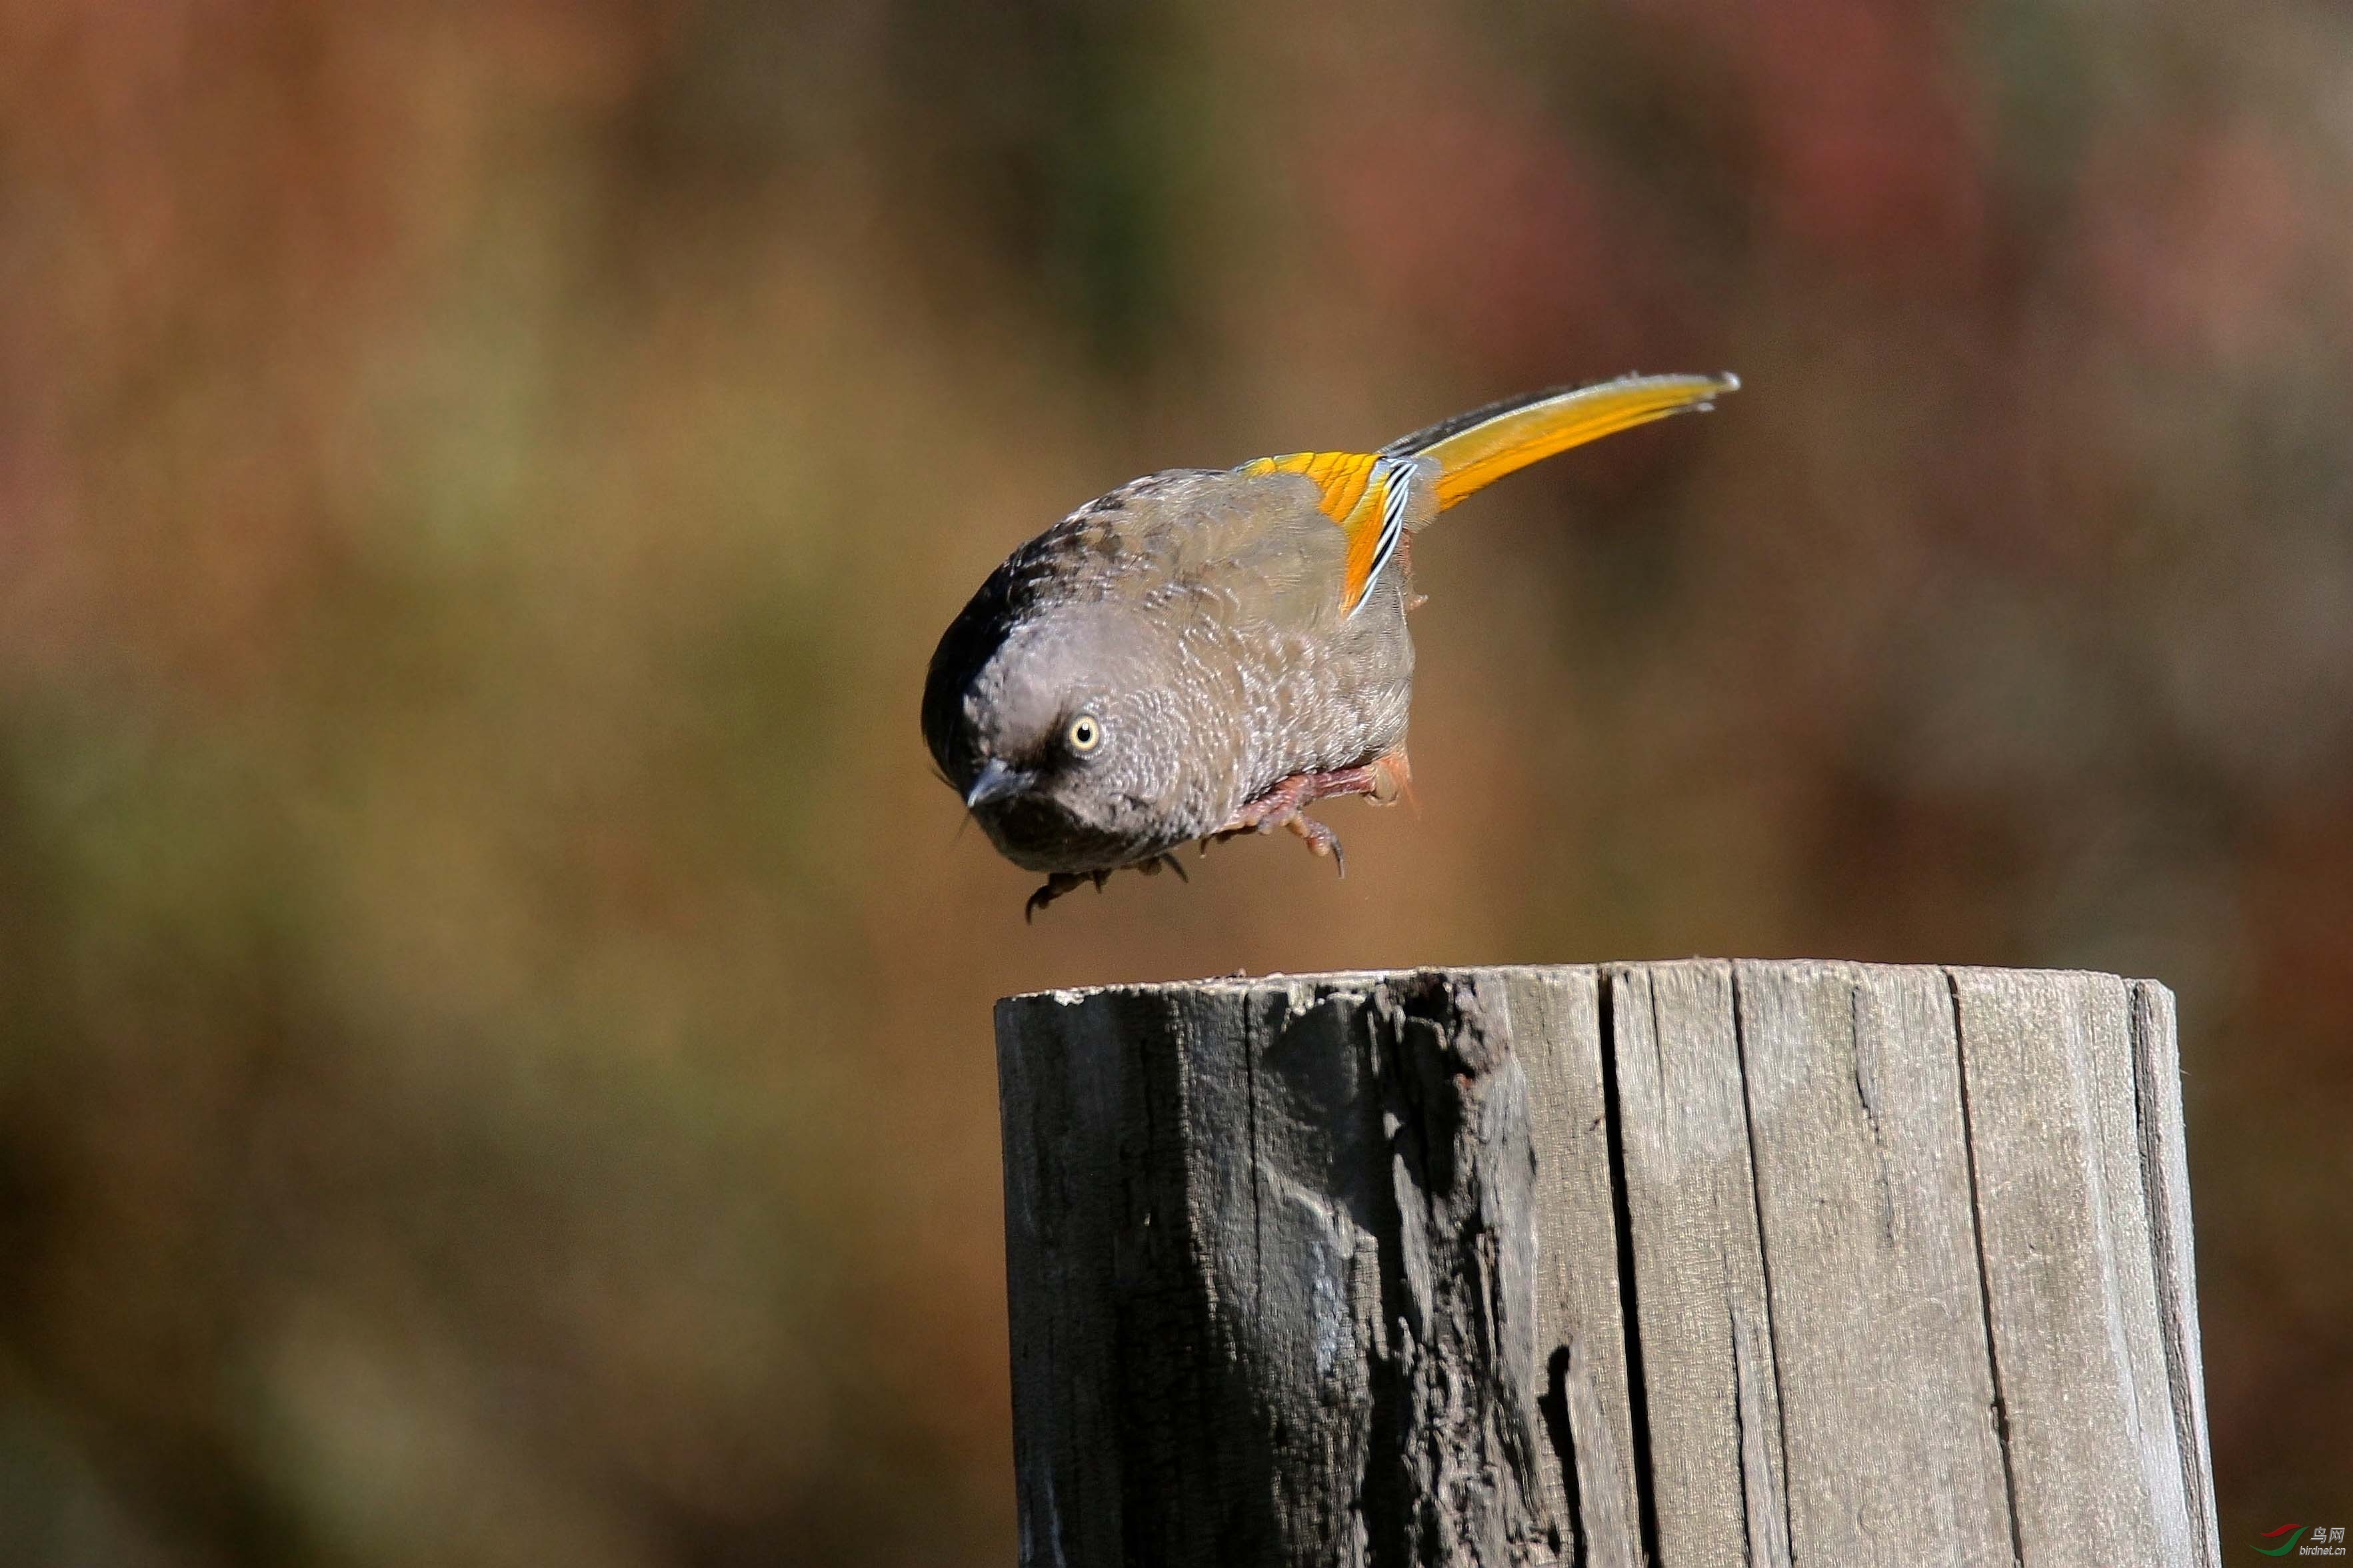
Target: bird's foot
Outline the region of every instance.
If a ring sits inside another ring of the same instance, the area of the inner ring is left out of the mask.
[[[1227,823],[1203,842],[1203,847],[1247,832],[1265,833],[1282,826],[1302,838],[1315,855],[1334,858],[1337,873],[1345,877],[1345,860],[1337,836],[1328,826],[1304,815],[1306,807],[1321,800],[1360,795],[1381,805],[1395,802],[1409,784],[1409,767],[1402,747],[1358,766],[1324,772],[1297,773],[1282,780],[1236,811]]]
[[[1033,921],[1036,913],[1064,895],[1091,882],[1099,891],[1113,873],[1113,868],[1079,873],[1057,872],[1050,874],[1047,881],[1030,895],[1025,905],[1025,924]],[[1175,856],[1164,853],[1128,868],[1147,875],[1157,875],[1164,868],[1175,872],[1180,880],[1190,881],[1183,866]]]
[[[1345,878],[1345,856],[1337,835],[1327,826],[1301,813],[1286,818],[1284,826],[1305,843],[1313,853],[1320,857],[1328,856],[1335,860],[1336,875]]]
[[[1047,881],[1033,892],[1026,901],[1024,913],[1025,924],[1033,921],[1035,914],[1056,900],[1092,881],[1099,890],[1112,873],[1107,869],[1085,873],[1053,872],[1049,874]]]

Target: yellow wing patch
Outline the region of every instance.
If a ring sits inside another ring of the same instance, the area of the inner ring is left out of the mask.
[[[1368,454],[1345,453],[1305,453],[1258,459],[1240,468],[1244,474],[1283,472],[1302,474],[1314,481],[1321,492],[1319,506],[1342,530],[1348,542],[1342,596],[1343,612],[1353,613],[1363,602],[1395,552],[1402,535],[1408,491],[1413,469],[1410,461]]]
[[[1311,479],[1322,493],[1319,507],[1336,522],[1345,523],[1362,498],[1374,468],[1381,460],[1373,454],[1329,452],[1295,454],[1260,458],[1242,466],[1239,471],[1252,475],[1277,472],[1300,474]]]
[[[1397,547],[1402,531],[1409,463],[1371,454],[1336,452],[1295,454],[1253,460],[1238,470],[1245,474],[1295,473],[1311,479],[1320,489],[1319,507],[1344,531],[1348,545],[1342,598],[1344,612],[1352,613],[1361,605]]]

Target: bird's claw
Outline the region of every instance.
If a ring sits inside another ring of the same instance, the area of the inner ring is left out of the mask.
[[[1113,868],[1080,873],[1060,872],[1050,873],[1046,882],[1031,893],[1025,905],[1025,923],[1032,923],[1036,913],[1060,897],[1090,882],[1100,891],[1113,873]],[[1164,868],[1175,872],[1180,880],[1190,881],[1183,866],[1173,854],[1164,853],[1128,868],[1147,875],[1157,875]]]
[[[1111,873],[1106,869],[1084,873],[1054,872],[1049,875],[1048,880],[1030,895],[1025,905],[1024,923],[1032,923],[1037,912],[1062,896],[1091,881],[1100,890]]]
[[[1283,826],[1305,842],[1312,852],[1320,857],[1328,856],[1335,860],[1336,875],[1345,878],[1345,857],[1338,836],[1326,825],[1307,816],[1303,813],[1289,817]]]
[[[1362,765],[1326,772],[1296,773],[1280,781],[1238,809],[1220,827],[1198,840],[1198,853],[1206,854],[1211,845],[1245,833],[1268,833],[1283,826],[1302,839],[1314,855],[1333,858],[1336,875],[1345,878],[1345,861],[1338,837],[1329,826],[1305,815],[1305,807],[1322,800],[1354,795],[1384,805],[1397,800],[1409,784],[1406,754],[1399,748]],[[1100,889],[1113,873],[1109,868],[1084,872],[1055,872],[1027,900],[1024,922],[1034,921],[1036,912],[1090,880]],[[1174,854],[1163,852],[1124,867],[1153,876],[1165,868],[1189,881],[1186,869]]]

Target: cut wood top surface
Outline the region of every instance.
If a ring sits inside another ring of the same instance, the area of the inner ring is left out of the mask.
[[[1091,985],[1047,988],[1003,996],[997,1006],[1047,1003],[1068,1006],[1107,995],[1161,995],[1256,990],[1262,987],[1358,988],[1403,982],[1418,977],[1552,976],[1692,967],[1802,972],[1815,969],[1858,976],[1919,973],[1938,975],[1980,974],[1989,976],[2078,978],[2167,988],[2158,980],[2124,977],[2104,971],[1923,964],[1890,964],[1823,958],[1719,959],[1694,956],[1676,959],[1606,961],[1572,964],[1441,965],[1305,972],[1239,973],[1166,981],[1112,982]]]

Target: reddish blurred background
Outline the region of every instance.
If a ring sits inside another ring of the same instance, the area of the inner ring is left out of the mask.
[[[1264,969],[1719,953],[2091,966],[2162,977],[2179,992],[2215,1458],[2230,1554],[2275,1522],[2353,1514],[2353,15],[2332,4],[1609,0],[1593,6],[1243,4],[273,3],[0,0],[0,1560],[36,1564],[990,1564],[1013,1554],[991,998],[1049,984]],[[1029,879],[996,858],[926,767],[915,702],[934,637],[1011,544],[1132,473],[1387,437],[1497,394],[1624,371],[1727,368],[1749,384],[1715,415],[1629,435],[1488,491],[1424,542],[1416,810],[1335,809],[1349,879],[1276,839],[1213,855],[1188,887],[1130,878],[1021,924]]]

